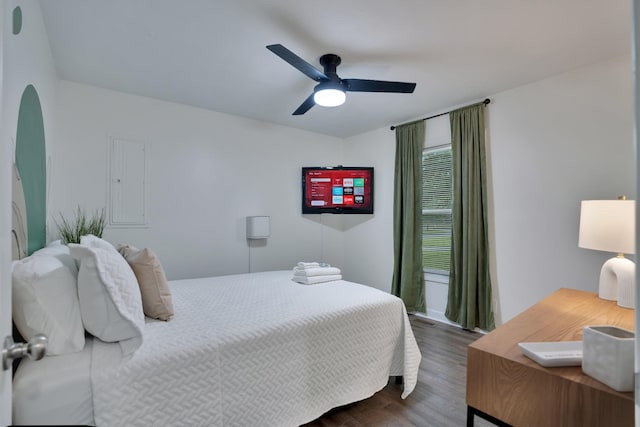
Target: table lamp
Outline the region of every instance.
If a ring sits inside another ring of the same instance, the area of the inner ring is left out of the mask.
[[[617,255],[604,263],[601,270],[599,284],[599,297],[608,300],[616,300],[619,306],[627,308],[634,308],[635,302],[634,280],[635,266],[634,262],[624,257],[624,254],[635,254],[635,201],[627,200],[622,196],[617,200],[586,200],[581,202],[580,226],[579,231],[579,247],[584,248],[617,253]]]

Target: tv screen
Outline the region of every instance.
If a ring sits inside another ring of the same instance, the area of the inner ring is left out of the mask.
[[[373,167],[353,167],[337,166],[335,167],[302,167],[302,214],[330,213],[339,214],[373,214],[373,195],[374,171]]]

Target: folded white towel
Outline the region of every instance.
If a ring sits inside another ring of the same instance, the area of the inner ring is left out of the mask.
[[[305,268],[310,267],[319,267],[320,265],[320,263],[316,262],[298,262],[297,265],[297,267]]]
[[[310,277],[294,275],[292,280],[298,283],[307,285],[311,285],[319,283],[334,281],[343,279],[341,275],[330,275],[316,276]]]
[[[327,275],[341,275],[341,270],[336,267],[315,267],[305,268],[295,267],[293,271],[294,271],[294,275],[306,276],[307,277]]]

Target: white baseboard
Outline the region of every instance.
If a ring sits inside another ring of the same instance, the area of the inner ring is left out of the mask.
[[[454,326],[460,327],[460,325],[450,321],[445,317],[444,312],[428,309],[428,313],[416,312],[412,313],[414,316],[429,320]]]
[[[461,329],[463,328],[460,325],[451,321],[447,319],[443,312],[435,310],[429,310],[429,313],[414,312],[410,313],[417,317],[424,319],[441,323],[457,327]],[[474,331],[482,334],[486,334],[488,332],[475,327]]]

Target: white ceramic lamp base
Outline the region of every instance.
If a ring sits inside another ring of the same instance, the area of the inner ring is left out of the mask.
[[[623,256],[616,256],[606,261],[601,269],[599,285],[599,297],[603,299],[617,301],[619,306],[627,308],[635,308],[635,288],[634,284],[635,268],[635,263]]]

